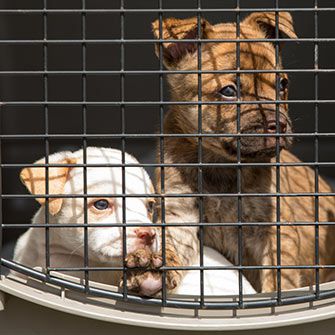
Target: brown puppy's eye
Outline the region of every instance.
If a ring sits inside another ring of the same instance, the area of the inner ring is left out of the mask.
[[[289,83],[287,78],[282,78],[280,81],[279,87],[281,92],[284,92],[288,87],[288,85]]]
[[[219,91],[219,93],[224,99],[231,100],[236,98],[237,96],[237,91],[234,85],[229,85],[224,87]]]
[[[149,201],[147,207],[148,212],[149,214],[153,214],[155,209],[155,201]]]
[[[95,201],[94,204],[93,204],[96,209],[101,211],[105,210],[109,208],[109,202],[105,199],[102,199]]]

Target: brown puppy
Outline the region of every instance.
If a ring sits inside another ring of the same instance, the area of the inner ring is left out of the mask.
[[[258,292],[277,290],[277,272],[270,267],[280,264],[284,266],[319,265],[334,264],[335,246],[334,228],[322,224],[317,231],[313,225],[302,225],[302,223],[327,222],[334,220],[334,198],[320,196],[316,205],[314,197],[307,194],[317,191],[321,193],[330,192],[330,188],[321,177],[316,188],[314,171],[308,167],[293,166],[300,161],[286,150],[291,140],[286,136],[278,140],[281,151],[280,162],[294,164],[280,167],[280,180],[276,180],[276,167],[262,164],[241,168],[241,190],[243,194],[276,194],[276,182],[280,183],[280,193],[304,195],[280,197],[280,222],[285,224],[280,229],[280,240],[277,240],[277,229],[275,225],[248,225],[248,223],[277,223],[276,197],[242,196],[240,221],[247,224],[242,228],[242,265],[269,266],[261,270],[245,270],[245,275]],[[240,105],[240,134],[276,134],[276,104],[266,103],[278,99],[286,101],[288,94],[286,73],[279,74],[280,92],[276,98],[276,74],[267,72],[276,69],[276,55],[274,43],[266,42],[240,43],[240,69],[264,71],[260,73],[240,73],[241,101],[259,101],[259,103]],[[187,266],[199,255],[198,228],[186,224],[199,222],[199,203],[197,198],[184,197],[179,198],[165,198],[165,222],[170,223],[185,223],[186,227],[167,227],[166,232],[167,249],[166,247],[167,266]],[[202,172],[203,194],[233,194],[229,197],[207,196],[203,198],[203,221],[210,223],[238,223],[238,214],[237,185],[237,167],[222,166],[218,167],[203,167]],[[202,133],[207,134],[237,134],[237,108],[234,103],[202,105]],[[202,101],[237,101],[237,78],[235,73],[203,73],[201,77]],[[205,71],[220,70],[237,70],[236,43],[202,43],[201,69]],[[241,161],[245,163],[265,163],[276,162],[276,137],[243,136],[240,143]],[[233,226],[204,228],[204,243],[219,251],[235,264],[239,264],[238,228]],[[165,118],[164,134],[198,134],[198,105],[177,105],[171,107]],[[198,70],[197,43],[187,42],[183,43],[163,43],[163,58],[165,66],[172,70]],[[237,141],[235,137],[202,137],[202,163],[237,163]],[[164,163],[198,163],[198,137],[175,137],[165,139]],[[165,193],[198,193],[198,169],[194,167],[167,167],[165,171]],[[275,13],[252,13],[240,23],[240,39],[258,39],[275,38]],[[168,75],[172,101],[198,101],[198,74],[178,74]],[[196,18],[182,20],[171,18],[163,21],[162,34],[164,39],[191,39],[197,37],[198,27]],[[281,269],[281,288],[285,290],[315,283],[315,270],[297,269]],[[212,25],[203,19],[201,23],[202,39],[236,39],[236,25],[232,23]],[[296,38],[290,13],[279,13],[279,34]],[[279,104],[278,128],[280,134],[289,134],[291,130],[287,104]],[[167,287],[172,290],[180,281],[184,271],[167,271]],[[130,278],[130,287],[148,285],[148,276],[152,282],[153,274],[143,274]],[[159,38],[159,22],[155,21],[152,26],[155,37]],[[320,270],[320,282],[324,282],[330,271]],[[316,235],[318,239],[319,260],[316,260]],[[276,256],[279,242],[281,247],[280,258]],[[281,60],[277,59],[277,68],[281,69]],[[158,171],[158,186],[160,176]]]

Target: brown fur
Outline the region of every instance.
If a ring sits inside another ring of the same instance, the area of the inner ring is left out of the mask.
[[[315,192],[315,173],[310,167],[280,166],[280,193],[306,193],[306,196],[290,197],[280,197],[280,222],[288,224],[280,227],[281,265],[315,265],[315,226],[290,225],[290,223],[315,223],[315,198],[307,194]],[[198,193],[198,167],[169,167],[165,169],[165,194],[180,193],[181,198],[165,198],[166,217],[166,223],[185,223],[186,227],[167,227],[166,232],[167,247],[171,255],[167,261],[168,266],[187,266],[199,255],[198,227],[187,226],[187,223],[199,223],[199,204],[197,198],[182,197],[183,193]],[[241,229],[243,265],[272,266],[277,265],[277,226],[253,226],[248,223],[276,223],[276,197],[249,196],[241,199],[241,222],[247,223]],[[270,101],[276,100],[276,73],[241,73],[240,77],[241,87],[241,101],[261,101],[257,104],[240,106],[240,130],[241,134],[267,133],[270,121],[276,117],[276,104],[262,104],[263,100]],[[237,108],[234,104],[202,105],[202,133],[207,134],[237,134]],[[275,46],[266,42],[240,43],[240,69],[272,70],[276,68]],[[243,194],[276,193],[276,167],[261,166],[241,168],[241,190]],[[237,194],[237,167],[203,167],[202,172],[203,194]],[[204,243],[218,250],[235,264],[239,264],[238,239],[239,227],[229,226],[204,227]],[[172,106],[165,117],[164,134],[198,134],[198,107],[189,105]],[[203,43],[202,48],[202,70],[236,69],[236,43]],[[228,163],[237,162],[237,140],[231,137],[202,137],[202,162],[207,163]],[[241,162],[262,163],[276,162],[276,137],[241,137]],[[238,223],[237,197],[204,196],[204,223]],[[196,43],[163,43],[164,64],[169,70],[194,70],[198,68]],[[164,163],[198,163],[198,137],[176,137],[165,139]],[[250,15],[240,24],[241,39],[263,39],[275,36],[275,13],[255,13]],[[198,74],[169,74],[168,79],[172,101],[198,101]],[[202,101],[219,101],[223,98],[218,93],[222,87],[236,83],[236,74],[205,73],[201,75],[202,89]],[[163,39],[195,38],[198,30],[196,18],[181,20],[172,18],[163,21]],[[334,229],[330,226],[319,226],[319,265],[335,264]],[[281,273],[281,288],[285,290],[314,283],[315,270],[283,269]],[[245,274],[255,289],[262,292],[275,290],[277,286],[277,271],[270,269],[257,270],[245,270]],[[202,19],[202,38],[215,39],[236,39],[236,26],[232,23],[213,25]],[[319,222],[328,222],[334,219],[334,198],[319,196]],[[279,16],[279,33],[295,38],[291,15],[282,12]],[[280,162],[299,163],[298,159],[286,150],[291,141],[288,136],[278,141],[281,149]],[[291,130],[287,104],[280,104],[279,113],[287,126],[282,130],[288,134]],[[319,193],[330,192],[330,186],[319,177]],[[170,279],[177,285],[182,277],[182,271],[175,271]],[[320,269],[320,282],[326,281],[330,271]],[[159,38],[159,21],[154,21],[153,26],[154,35]],[[279,99],[287,100],[287,89],[280,93]],[[160,171],[157,172],[157,185],[160,185]],[[277,68],[281,68],[281,60],[277,59]],[[287,78],[286,74],[282,73],[280,78]]]

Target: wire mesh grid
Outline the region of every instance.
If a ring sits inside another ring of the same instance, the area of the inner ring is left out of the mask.
[[[172,307],[226,309],[265,307],[312,301],[335,296],[335,290],[321,290],[320,269],[335,269],[335,264],[320,264],[320,227],[330,227],[335,224],[330,220],[319,220],[320,197],[335,197],[335,192],[319,190],[320,168],[332,168],[334,164],[331,160],[319,161],[319,141],[323,138],[333,138],[335,132],[319,132],[319,105],[335,103],[334,99],[319,99],[319,75],[323,73],[335,73],[335,68],[319,69],[319,43],[334,43],[334,37],[318,37],[319,13],[334,12],[335,8],[321,8],[316,0],[310,8],[281,8],[277,0],[269,8],[241,8],[240,0],[235,0],[233,8],[204,8],[201,0],[197,0],[195,8],[164,8],[164,0],[157,0],[157,8],[127,8],[127,1],[121,0],[118,8],[88,8],[86,1],[82,0],[79,9],[49,9],[48,0],[43,0],[43,8],[33,9],[0,9],[0,15],[30,15],[43,17],[43,39],[0,39],[0,45],[40,45],[43,49],[43,70],[2,70],[0,76],[43,76],[43,100],[2,101],[2,108],[42,106],[44,114],[44,133],[32,134],[7,134],[3,131],[0,136],[1,148],[5,147],[3,142],[10,140],[36,140],[44,143],[45,164],[38,164],[1,162],[0,177],[6,169],[30,167],[45,167],[45,194],[38,194],[38,198],[45,198],[45,215],[43,224],[9,224],[4,219],[3,201],[14,199],[34,199],[36,195],[3,192],[2,181],[0,185],[1,196],[0,201],[1,221],[0,240],[2,245],[4,231],[16,228],[45,229],[45,257],[46,273],[41,272],[17,263],[5,257],[0,258],[2,266],[45,281],[90,294],[114,298],[120,300]],[[154,198],[159,202],[160,219],[156,226],[161,228],[161,250],[163,263],[160,269],[162,277],[162,293],[159,298],[143,299],[128,291],[126,284],[129,271],[125,266],[94,267],[90,265],[88,239],[89,227],[121,227],[123,239],[122,245],[123,259],[127,257],[127,228],[139,225],[127,223],[126,202],[129,197]],[[219,266],[204,266],[205,231],[214,227],[237,227],[237,258],[234,265],[220,270],[238,270],[238,295],[234,301],[217,300],[213,302],[207,299],[205,294],[204,271],[220,269]],[[167,260],[167,237],[168,229],[185,226],[184,221],[178,222],[166,220],[167,200],[180,199],[196,199],[199,222],[187,222],[188,227],[198,228],[199,248],[199,266],[184,265],[170,266]],[[169,38],[169,43],[184,45],[188,43],[196,44],[197,65],[195,69],[164,69],[164,19],[175,14],[184,16],[196,16],[196,36],[192,38]],[[52,267],[50,263],[50,228],[62,229],[62,227],[82,227],[84,234],[84,267]],[[313,264],[282,264],[282,227],[314,227],[314,255]],[[271,264],[247,264],[243,261],[246,227],[274,227],[276,231],[276,253],[271,256],[276,260]],[[87,168],[105,166],[122,168],[122,194],[87,194]],[[83,194],[49,194],[49,168],[60,167],[78,167],[83,169]],[[310,105],[314,106],[314,130],[309,132],[282,133],[280,121],[281,105]],[[172,271],[198,271],[200,278],[200,295],[198,300],[190,301],[168,297],[167,276]],[[113,198],[122,198],[122,223],[101,224],[88,222],[88,198],[108,197]],[[274,270],[276,286],[275,296],[246,300],[243,291],[243,275],[252,270]],[[83,198],[84,210],[84,224],[50,223],[49,201],[55,198],[79,198]],[[241,115],[243,106],[260,106],[264,109],[275,107],[275,131],[271,133],[242,132]],[[160,176],[156,193],[130,195],[126,193],[126,167],[156,168]],[[133,106],[158,107],[159,120],[157,133],[129,133],[126,128],[126,108]],[[88,133],[88,108],[100,106],[120,108],[121,131],[114,133]],[[274,46],[275,64],[271,69],[245,69],[241,63],[241,44],[254,44],[265,42]],[[314,37],[288,38],[282,36],[279,27],[280,15],[285,12],[295,13],[311,13],[314,17]],[[313,44],[314,68],[293,68],[282,70],[280,62],[281,43]],[[81,133],[50,133],[49,109],[56,106],[81,108]],[[116,70],[87,70],[87,46],[106,45],[114,44],[120,47],[120,68]],[[122,164],[87,164],[87,147],[90,140],[116,140],[120,141],[122,156]],[[263,38],[244,38],[241,34],[241,16],[249,13],[275,13],[274,36]],[[218,108],[236,106],[236,132],[206,132],[203,127],[204,109],[209,106]],[[132,44],[158,46],[158,70],[129,70],[126,66],[125,47]],[[314,76],[314,97],[307,99],[284,99],[280,87],[283,73],[293,74],[310,74]],[[166,110],[175,106],[181,108],[195,106],[197,113],[197,132],[166,133],[164,123]],[[87,76],[107,76],[119,76],[120,99],[116,101],[91,101],[87,93]],[[164,81],[167,75],[197,75],[197,98],[183,101],[166,99]],[[127,76],[142,76],[150,74],[158,77],[158,100],[128,101],[125,83]],[[81,70],[50,70],[48,61],[50,45],[80,45],[81,51],[80,60]],[[209,75],[231,75],[235,77],[236,99],[231,100],[203,99],[203,78]],[[204,50],[207,45],[224,45],[229,43],[235,43],[236,67],[231,69],[202,69]],[[49,15],[77,14],[81,19],[81,39],[55,39],[49,37],[48,28]],[[297,191],[288,193],[282,190],[281,169],[295,167],[308,167],[314,170],[314,192]],[[88,38],[87,33],[87,16],[91,14],[103,15],[112,13],[120,16],[120,38]],[[50,99],[49,77],[59,75],[79,75],[81,79],[81,99],[71,101]],[[236,38],[203,38],[203,17],[212,12],[234,15]],[[282,199],[312,197],[314,202],[314,222],[284,222],[281,217]],[[159,38],[126,38],[126,16],[133,13],[148,13],[159,22]],[[297,138],[311,138],[314,148],[314,157],[312,162],[289,161],[285,162],[280,161],[281,139]],[[52,140],[80,141],[83,151],[83,162],[79,164],[54,164],[49,162],[50,144]],[[250,138],[275,138],[275,159],[267,162],[248,161],[242,158],[241,141]],[[275,172],[275,188],[267,192],[243,192],[243,169],[271,167]],[[153,163],[126,164],[127,140],[154,139],[158,144],[158,161]],[[264,74],[275,75],[275,97],[270,99],[255,95],[253,99],[243,99],[244,89],[240,78],[245,75],[257,76]],[[305,294],[283,296],[282,279],[282,270],[313,270],[312,289]],[[224,168],[236,170],[236,185],[231,192],[210,192],[204,189],[205,178],[204,169]],[[187,169],[196,169],[196,190],[189,192],[178,193],[167,190],[165,174],[168,168]],[[165,161],[166,139],[189,139],[196,142],[197,162]],[[261,222],[246,222],[243,216],[246,199],[275,199],[275,221],[265,220]],[[217,222],[209,221],[203,204],[214,198],[237,200],[236,221]],[[206,147],[202,141],[221,138],[236,141],[236,161],[208,161],[204,159]],[[90,286],[89,274],[94,271],[121,271],[124,283],[120,292],[108,291]],[[51,271],[62,272],[75,271],[84,273],[83,285],[53,277]]]

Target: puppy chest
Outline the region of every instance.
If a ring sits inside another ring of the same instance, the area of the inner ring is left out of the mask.
[[[236,223],[240,221],[245,223],[266,222],[273,222],[273,200],[269,197],[244,197],[238,200],[238,197],[233,195],[229,196],[223,194],[222,197],[207,197],[204,201],[204,218],[205,222],[214,223]]]

